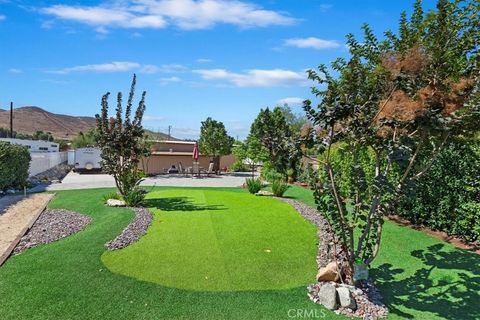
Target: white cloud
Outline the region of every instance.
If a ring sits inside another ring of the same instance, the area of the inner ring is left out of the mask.
[[[159,71],[165,73],[175,73],[184,72],[188,70],[189,69],[185,66],[181,64],[177,64],[173,63],[175,64],[165,64],[160,67]]]
[[[125,28],[164,28],[169,24],[186,30],[210,28],[218,24],[230,24],[244,28],[255,27],[265,27],[271,25],[293,25],[296,20],[282,13],[264,9],[257,5],[237,0],[123,0],[114,2],[105,2],[97,6],[55,5],[43,8],[41,12],[48,15],[54,16],[59,19],[79,22],[96,27],[101,26],[112,28],[116,27]]]
[[[155,65],[144,65],[140,68],[140,72],[148,74],[154,74],[160,72],[161,68]]]
[[[330,10],[333,6],[332,4],[320,4],[319,8],[321,12],[326,12]]]
[[[6,20],[6,16],[4,15],[0,15],[0,21]]]
[[[286,105],[293,106],[299,106],[303,105],[303,101],[306,100],[306,99],[298,97],[287,97],[289,98],[284,98],[277,101],[278,104],[283,105],[288,104]]]
[[[173,83],[180,82],[183,80],[180,78],[175,76],[171,76],[173,77],[160,78],[160,84],[163,85],[167,85]]]
[[[142,34],[138,32],[135,32],[131,34],[131,38],[142,38],[143,36]]]
[[[46,29],[51,29],[53,27],[54,23],[55,22],[48,20],[50,21],[43,21],[41,24],[41,28]]]
[[[337,48],[341,46],[337,41],[333,40],[327,40],[321,39],[314,37],[310,37],[308,38],[297,38],[289,39],[285,40],[284,45],[286,46],[290,46],[300,48],[311,48],[320,50],[322,49],[326,49]]]
[[[8,71],[11,73],[18,74],[22,73],[24,72],[20,69],[14,68],[10,68]]]
[[[167,73],[183,72],[187,70],[187,67],[179,64],[167,64],[159,66],[147,64],[143,65],[139,63],[135,62],[123,61],[118,61],[107,63],[82,65],[58,69],[48,70],[45,72],[56,74],[66,74],[80,72],[90,72],[105,73],[124,72],[128,72],[132,71],[146,74]]]
[[[124,72],[131,71],[141,69],[141,64],[133,62],[119,61],[120,62],[115,62],[100,64],[95,64],[83,65],[47,71],[48,73],[61,74],[67,74],[77,72],[94,72],[103,73]]]
[[[202,58],[200,58],[196,60],[196,62],[201,63],[209,63],[213,61],[214,60]]]
[[[143,117],[143,121],[148,122],[154,122],[161,121],[165,120],[165,117],[157,116],[144,115]]]
[[[61,19],[67,20],[71,20],[97,27],[103,27],[144,28],[162,28],[166,26],[166,22],[160,16],[144,15],[139,16],[129,12],[126,8],[120,7],[114,7],[110,8],[104,7],[86,7],[62,5],[56,5],[42,9],[43,13],[54,16]]]
[[[199,74],[204,80],[224,80],[231,83],[236,86],[241,87],[271,87],[280,86],[301,85],[305,85],[307,82],[307,76],[302,72],[279,69],[264,70],[256,69],[248,70],[243,73],[238,73],[230,72],[224,69],[202,69],[200,70],[193,70],[193,72]]]
[[[39,81],[49,83],[55,84],[62,85],[70,84],[70,82],[65,80],[49,79],[43,79]]]
[[[106,35],[110,32],[109,31],[106,27],[102,26],[100,26],[95,29],[97,33],[104,35]]]

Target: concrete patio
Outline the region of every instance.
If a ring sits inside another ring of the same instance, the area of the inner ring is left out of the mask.
[[[227,173],[218,176],[214,175],[207,177],[201,176],[200,178],[196,177],[178,175],[174,174],[166,175],[161,175],[153,177],[148,177],[144,179],[140,185],[145,186],[197,187],[238,187],[242,185],[247,177],[251,177],[251,173]],[[115,183],[112,176],[105,174],[82,174],[71,172],[62,180],[62,183],[58,183],[47,185],[36,186],[29,191],[33,192],[81,189],[98,188],[115,187]]]

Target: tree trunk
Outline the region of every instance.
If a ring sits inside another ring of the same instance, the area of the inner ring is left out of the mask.
[[[220,168],[220,156],[214,156],[213,159],[213,169],[216,174],[219,174]]]

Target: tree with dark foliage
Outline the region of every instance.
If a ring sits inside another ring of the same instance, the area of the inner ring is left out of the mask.
[[[251,126],[250,136],[253,141],[259,141],[268,152],[270,165],[278,172],[285,175],[289,168],[295,168],[299,158],[301,156],[300,152],[299,145],[296,141],[295,136],[285,118],[283,108],[277,107],[272,110],[268,108],[261,110]]]
[[[416,183],[418,179],[426,174],[449,139],[457,135],[467,136],[478,131],[480,108],[480,58],[478,49],[480,45],[480,30],[479,1],[455,1],[439,0],[436,10],[424,14],[420,1],[416,2],[412,16],[409,20],[404,12],[401,16],[399,33],[387,32],[385,41],[378,41],[369,26],[363,26],[364,36],[361,42],[356,40],[353,35],[346,36],[351,58],[347,59],[339,58],[331,66],[338,77],[334,77],[324,65],[309,71],[309,78],[321,84],[323,89],[313,89],[313,93],[319,97],[319,108],[313,108],[310,101],[306,101],[304,108],[314,127],[313,133],[316,148],[324,152],[321,169],[312,184],[319,211],[324,214],[339,238],[340,245],[346,254],[347,281],[352,283],[356,268],[363,269],[373,261],[379,252],[385,214],[393,208],[407,185]],[[339,188],[339,171],[332,164],[331,156],[334,146],[342,145],[344,157],[350,157],[352,165],[349,169],[350,188]],[[374,154],[372,162],[363,162],[358,159],[367,149]],[[395,167],[397,176],[391,174]]]
[[[213,157],[214,171],[218,172],[220,169],[220,156],[225,155],[231,154],[232,148],[234,142],[234,138],[228,135],[223,123],[215,120],[209,117],[201,123],[201,129],[199,143],[199,148],[200,152],[206,155]]]
[[[139,169],[139,163],[142,157],[148,156],[149,151],[142,142],[144,135],[144,131],[142,125],[142,120],[145,109],[145,99],[146,91],[143,92],[133,119],[131,121],[131,114],[136,82],[136,75],[134,75],[124,115],[122,108],[122,95],[119,91],[117,98],[116,116],[111,118],[108,114],[109,109],[108,100],[110,93],[105,94],[102,98],[101,106],[102,104],[101,114],[96,114],[97,126],[97,143],[102,151],[102,167],[104,171],[114,177],[118,190],[128,205],[136,205],[135,201],[129,201],[129,199],[137,199],[136,195],[142,192],[138,187],[142,179],[142,173]]]

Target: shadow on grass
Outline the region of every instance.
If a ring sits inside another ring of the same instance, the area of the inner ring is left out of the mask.
[[[480,256],[468,252],[459,250],[451,251],[443,251],[444,244],[437,244],[429,247],[425,250],[415,250],[411,252],[412,256],[423,261],[424,267],[416,271],[412,276],[402,279],[397,279],[405,271],[394,267],[390,264],[384,264],[372,271],[373,277],[378,280],[380,289],[391,314],[395,314],[403,318],[414,319],[415,315],[410,314],[406,311],[400,310],[396,307],[401,305],[409,309],[425,312],[430,312],[446,319],[480,319],[480,310],[477,306],[480,302]],[[430,276],[435,271],[447,272],[452,275],[433,281]]]
[[[149,208],[156,208],[163,211],[193,211],[216,210],[225,210],[226,208],[222,205],[207,205],[194,203],[190,198],[186,197],[168,197],[170,198],[148,199],[145,200],[145,206]]]

